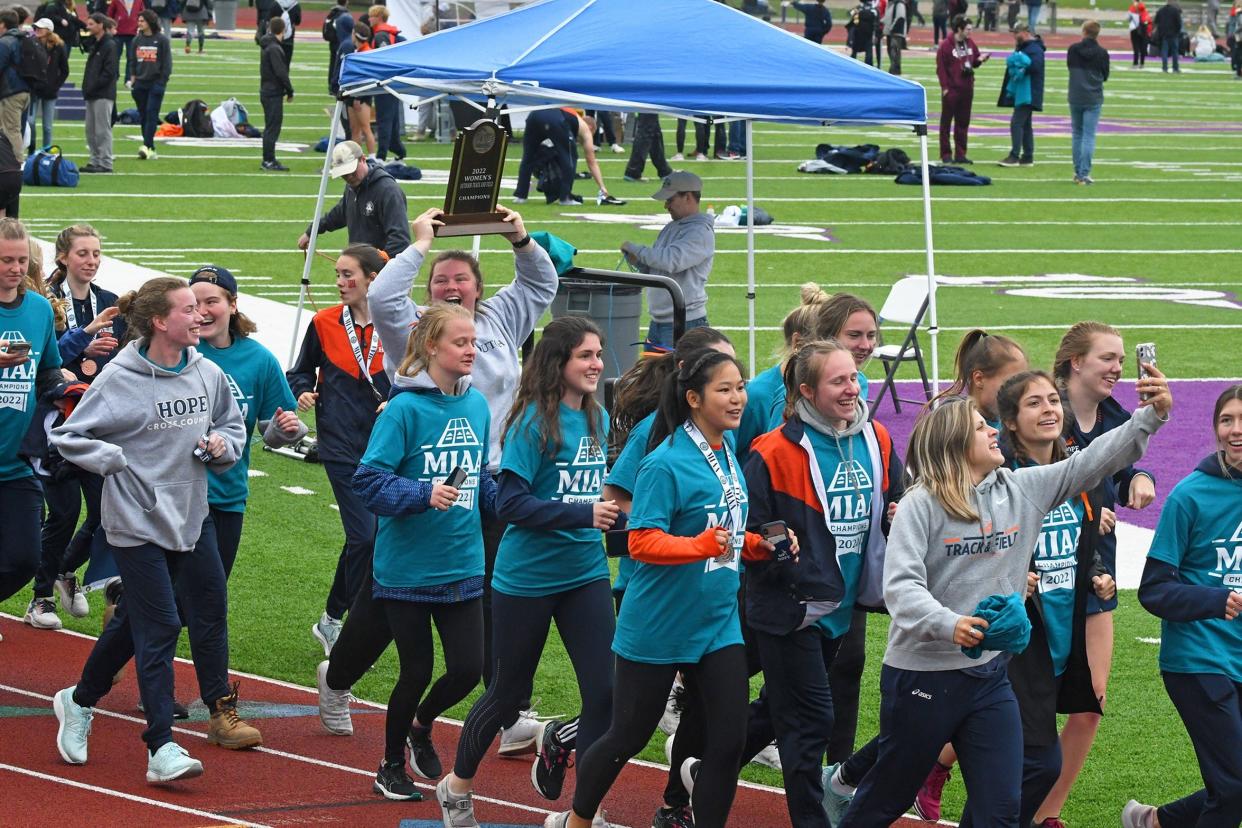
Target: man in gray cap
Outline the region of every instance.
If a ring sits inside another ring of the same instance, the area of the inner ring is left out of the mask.
[[[706,283],[712,267],[715,246],[713,217],[700,212],[702,182],[698,175],[684,171],[674,171],[662,179],[662,188],[651,197],[663,203],[673,220],[661,230],[654,244],[650,247],[626,241],[620,247],[628,263],[643,273],[669,276],[680,284],[685,299],[686,329],[707,325],[706,308]],[[647,301],[651,320],[647,339],[649,347],[673,347],[673,306],[667,292],[657,289],[647,289]]]
[[[321,235],[344,227],[348,229],[348,243],[366,243],[384,251],[392,258],[410,245],[409,226],[405,195],[394,178],[380,166],[369,164],[361,147],[355,141],[343,141],[333,148],[330,172],[331,178],[343,178],[347,186],[339,202],[321,218],[318,231]],[[309,246],[311,226],[298,239],[298,247],[305,251]]]

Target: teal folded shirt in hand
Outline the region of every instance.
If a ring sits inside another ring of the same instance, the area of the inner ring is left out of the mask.
[[[973,659],[978,659],[984,650],[1020,653],[1026,649],[1030,639],[1031,625],[1024,607],[1024,596],[1021,592],[1005,595],[993,595],[986,598],[977,605],[972,615],[988,622],[982,642],[971,647],[961,647],[963,653]]]

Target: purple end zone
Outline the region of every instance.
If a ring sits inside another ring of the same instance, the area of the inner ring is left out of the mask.
[[[1235,382],[1174,381],[1170,383],[1175,401],[1171,419],[1150,441],[1148,451],[1138,467],[1151,472],[1156,480],[1157,500],[1146,509],[1139,511],[1122,508],[1118,510],[1120,519],[1128,523],[1154,529],[1166,496],[1173,486],[1192,471],[1202,459],[1212,453],[1215,443],[1212,421],[1213,407],[1218,396]],[[897,385],[903,401],[901,414],[895,414],[890,399],[886,396],[875,418],[889,429],[900,456],[904,460],[908,443],[920,406],[904,401],[922,398],[919,382],[898,381]],[[1116,387],[1114,397],[1129,411],[1138,404],[1132,381],[1124,381]],[[872,395],[877,394],[880,386],[879,380],[872,380]]]

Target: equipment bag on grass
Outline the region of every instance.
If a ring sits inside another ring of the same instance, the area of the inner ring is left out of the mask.
[[[945,165],[929,166],[931,185],[983,186],[992,184],[990,177],[980,175],[970,170],[961,167]],[[921,169],[919,166],[912,166],[894,178],[896,184],[922,185]]]
[[[23,184],[41,186],[77,187],[80,175],[74,162],[62,156],[59,147],[52,146],[37,151],[27,158],[23,170]]]

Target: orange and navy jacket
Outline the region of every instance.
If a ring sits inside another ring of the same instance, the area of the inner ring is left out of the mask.
[[[319,456],[322,462],[342,462],[357,465],[367,446],[380,403],[389,397],[390,383],[383,367],[384,349],[378,348],[369,366],[374,389],[362,375],[342,321],[343,305],[338,304],[318,312],[307,329],[298,358],[286,375],[295,398],[308,391],[316,391],[320,395],[316,404],[316,424]],[[359,343],[364,359],[376,334],[372,323],[361,329]]]
[[[375,48],[391,45],[395,45],[399,39],[400,32],[398,28],[387,22],[382,22],[372,27],[372,39],[370,45]]]
[[[835,540],[829,530],[821,492],[817,492],[811,476],[808,449],[803,445],[805,425],[795,413],[781,426],[754,440],[745,468],[750,504],[747,529],[755,532],[764,523],[781,520],[797,535],[800,551],[796,567],[768,561],[747,561],[746,619],[752,628],[782,636],[799,628],[806,614],[806,601],[841,602],[844,597],[844,583],[837,560]],[[863,427],[873,429],[880,453],[882,480],[873,496],[883,496],[881,525],[871,527],[887,536],[889,526],[888,507],[904,493],[903,467],[893,447],[891,436],[882,424],[872,421]],[[872,562],[864,562],[864,571]]]

